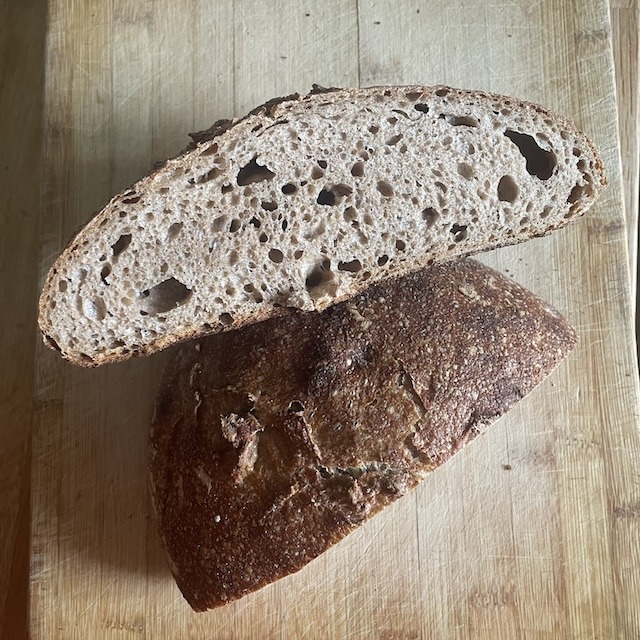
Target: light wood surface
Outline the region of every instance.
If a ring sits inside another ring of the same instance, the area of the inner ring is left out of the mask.
[[[50,494],[58,501],[45,509],[45,529],[38,538],[49,555],[33,555],[37,600],[32,612],[34,637],[198,637],[219,628],[219,637],[268,637],[281,628],[291,636],[308,622],[319,636],[385,637],[420,637],[418,616],[445,607],[437,625],[426,615],[422,625],[453,637],[563,637],[557,628],[572,637],[594,637],[588,631],[603,630],[603,637],[635,637],[638,587],[638,496],[632,492],[637,402],[628,373],[630,336],[623,328],[614,358],[610,333],[625,327],[625,294],[619,294],[619,194],[602,201],[594,214],[610,229],[582,230],[568,246],[550,239],[554,261],[570,246],[573,252],[604,237],[607,268],[602,281],[574,292],[563,265],[522,254],[500,255],[497,263],[566,311],[590,344],[579,356],[580,385],[568,375],[562,381],[589,401],[563,403],[557,425],[543,418],[568,394],[552,381],[471,450],[416,492],[415,503],[431,522],[418,540],[437,552],[422,561],[424,597],[402,600],[404,571],[411,575],[416,541],[392,522],[401,509],[380,518],[294,578],[224,615],[192,616],[167,578],[153,530],[146,521],[148,505],[139,468],[144,446],[144,409],[134,406],[146,392],[128,387],[137,380],[151,387],[163,362],[132,363],[108,372],[70,372],[39,350],[39,380],[66,377],[46,391],[40,385],[37,439],[35,477],[60,485],[34,497],[36,510]],[[379,43],[361,37],[359,53],[353,44],[354,10],[362,22],[376,5],[347,3],[266,8],[236,1],[172,15],[167,3],[115,3],[111,10],[90,2],[74,16],[71,3],[53,0],[50,46],[65,46],[76,58],[49,57],[49,76],[67,64],[62,76],[48,82],[47,97],[61,107],[50,129],[46,169],[49,177],[44,260],[49,260],[79,222],[111,193],[139,175],[155,160],[182,147],[185,131],[219,117],[242,113],[262,99],[316,82],[354,85],[352,64],[376,81],[444,81],[506,91],[555,106],[545,97],[563,92],[561,80],[571,83],[569,116],[587,109],[590,125],[581,124],[612,156],[614,144],[598,119],[611,115],[611,105],[594,110],[586,101],[607,93],[580,94],[569,42],[577,34],[590,41],[591,74],[602,66],[602,35],[578,22],[569,3],[509,4],[483,8],[464,4],[430,6],[415,34],[402,45],[382,35]],[[0,397],[0,637],[24,638],[28,512],[28,443],[34,320],[36,187],[41,58],[42,2],[0,3],[1,103],[3,166],[0,192],[13,195],[2,202],[1,275],[8,284],[2,317],[3,389],[18,389]],[[421,3],[390,16],[383,4],[371,25],[406,34]],[[594,529],[604,532],[610,556],[586,559],[574,565],[564,551],[579,555],[575,542],[593,540]],[[545,79],[534,69],[529,85],[516,77],[544,55],[570,64],[570,72]],[[638,43],[629,19],[637,19],[637,3],[615,3],[612,12],[617,43],[621,31]],[[508,493],[491,464],[506,451],[524,460]],[[453,592],[462,575],[492,585],[497,565],[508,579],[502,589]],[[503,503],[515,510],[516,534],[504,531],[483,550],[480,540],[496,534],[492,513],[504,521]],[[634,57],[624,45],[615,48],[617,73],[634,78]],[[507,554],[491,556],[491,547],[503,545],[507,536],[514,550],[539,552],[539,563]],[[362,556],[363,544],[399,565],[390,577],[377,560]],[[586,279],[604,256],[589,253],[574,276]],[[499,30],[511,12],[524,17],[510,35]],[[464,554],[451,559],[447,534],[464,543]],[[476,35],[484,29],[494,38],[486,45],[462,36],[466,30]],[[625,141],[637,145],[637,121],[630,115]],[[562,506],[539,534],[529,529],[547,521],[549,502]],[[83,393],[98,381],[105,384],[79,403],[68,395]],[[588,11],[590,20],[604,23],[600,2]],[[589,576],[584,585],[570,575],[574,566]],[[593,494],[598,502],[582,514],[579,505]],[[546,502],[530,496],[542,486],[550,492]],[[627,178],[624,187],[632,204],[638,195]],[[545,267],[545,276],[527,274],[532,264]],[[26,213],[21,225],[9,217],[22,207]],[[517,49],[538,39],[536,53]],[[470,492],[463,483],[478,476],[479,485]],[[402,49],[418,66],[397,60]],[[284,604],[298,611],[281,619]],[[625,470],[613,484],[614,464]],[[121,92],[112,94],[111,70]],[[541,38],[555,19],[553,37]],[[454,634],[447,625],[454,617],[459,627]],[[463,506],[474,526],[458,513]],[[512,264],[528,260],[518,273]],[[570,536],[556,535],[565,525]]]
[[[637,0],[613,0],[611,7],[612,37],[618,108],[619,140],[620,139],[626,222],[628,233],[628,243],[631,280],[631,299],[636,301],[636,310],[638,306],[636,289],[637,283],[638,210],[640,195],[640,93],[638,71],[640,63],[639,37],[640,33],[640,7]],[[639,320],[636,312],[636,327]]]

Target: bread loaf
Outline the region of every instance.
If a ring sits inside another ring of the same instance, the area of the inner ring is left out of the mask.
[[[367,519],[404,494],[533,389],[568,355],[577,340],[574,331],[555,310],[515,283],[473,260],[447,262],[388,283],[375,285],[361,295],[318,314],[293,314],[185,344],[166,368],[150,436],[149,464],[151,492],[161,535],[177,585],[196,611],[217,607],[300,569]]]
[[[193,147],[112,199],[73,240],[50,269],[41,297],[39,322],[46,342],[75,364],[93,366],[151,352],[188,338],[237,327],[283,313],[285,308],[320,310],[354,295],[375,282],[399,276],[439,260],[469,254],[545,234],[585,212],[606,182],[600,157],[591,142],[567,120],[539,106],[503,96],[441,87],[408,86],[320,91],[270,101],[240,120],[220,122],[209,131],[194,135]]]

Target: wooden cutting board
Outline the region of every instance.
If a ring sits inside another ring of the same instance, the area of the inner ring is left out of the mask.
[[[602,150],[612,184],[585,218],[554,235],[482,257],[558,306],[581,332],[581,344],[568,362],[511,413],[410,494],[295,575],[207,615],[192,613],[173,583],[163,557],[147,497],[145,446],[155,389],[167,354],[90,371],[73,368],[42,347],[38,353],[32,489],[31,623],[33,638],[466,638],[640,638],[640,459],[637,373],[632,327],[607,3],[602,0],[567,2],[562,0],[473,2],[352,0],[205,1],[139,0],[49,0],[41,257],[42,275],[75,229],[116,192],[186,144],[186,132],[205,128],[218,118],[242,114],[269,97],[308,89],[313,84],[352,86],[388,83],[443,83],[500,92],[537,101],[574,119]]]

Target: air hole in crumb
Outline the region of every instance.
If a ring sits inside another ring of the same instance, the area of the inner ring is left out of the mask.
[[[168,269],[168,265],[165,261],[161,266],[160,269],[160,273],[163,275],[167,273]]]
[[[573,204],[583,197],[588,191],[588,187],[585,185],[580,185],[576,184],[571,191],[567,199],[567,203]]]
[[[443,183],[439,181],[435,181],[437,182],[434,182],[434,185],[444,193],[446,193],[448,189],[447,190],[447,186]]]
[[[406,243],[402,240],[401,239],[397,239],[395,243],[395,248],[399,251],[403,252],[404,251],[406,247]]]
[[[445,97],[449,94],[450,90],[446,88],[442,88],[435,91],[435,95],[439,97]]]
[[[302,258],[304,252],[301,250],[296,250],[293,255],[294,259],[298,259]]]
[[[324,172],[321,168],[317,166],[313,166],[311,172],[311,178],[315,180],[322,178],[324,176]]]
[[[327,162],[324,160],[318,160],[317,164],[323,169],[326,169],[327,167]]]
[[[223,313],[219,315],[219,320],[222,324],[226,326],[230,326],[233,322],[233,317],[230,313],[226,312]]]
[[[184,304],[192,296],[192,291],[184,284],[174,278],[170,278],[149,289],[142,292],[139,297],[140,312],[149,315],[153,315],[168,312]]]
[[[387,118],[387,122],[392,125],[394,125],[398,122],[398,118],[397,118],[394,116]]]
[[[255,216],[254,216],[249,220],[249,224],[255,227],[255,228],[259,228],[261,227],[261,223],[259,219]]]
[[[224,194],[229,192],[233,190],[233,185],[230,183],[226,184],[223,184],[221,187],[221,192]]]
[[[229,227],[229,231],[230,233],[234,233],[238,231],[241,227],[242,224],[240,219],[236,218],[234,218],[231,222]]]
[[[262,201],[261,204],[262,209],[269,211],[273,211],[277,209],[279,207],[278,206],[277,202],[273,201]]]
[[[222,231],[226,226],[227,225],[228,217],[223,215],[215,219],[214,220],[212,224],[212,230],[218,232],[218,231]]]
[[[457,167],[458,173],[467,180],[471,180],[475,176],[475,172],[472,166],[466,163],[459,163]]]
[[[230,266],[233,266],[239,262],[239,255],[237,250],[232,250],[229,254],[228,258],[228,262]]]
[[[286,231],[288,227],[288,221],[285,219],[284,219],[281,224],[281,227],[283,231]]]
[[[68,286],[68,284],[66,280],[60,280],[58,284],[58,288],[60,292],[64,292],[67,290]]]
[[[348,262],[338,262],[338,270],[343,271],[354,273],[358,272],[362,269],[362,265],[360,261],[356,259]]]
[[[545,206],[543,210],[540,214],[540,218],[545,219],[543,218],[547,218],[550,215],[551,211],[551,207],[547,206]]]
[[[415,92],[409,92],[405,93],[405,97],[409,100],[413,102],[414,102],[422,96],[422,92],[418,91],[413,91]]]
[[[237,184],[240,186],[244,186],[249,184],[273,179],[275,173],[271,171],[265,166],[258,164],[256,156],[246,165],[239,170],[237,177]]]
[[[357,212],[355,208],[353,207],[347,207],[343,213],[344,220],[347,222],[351,222],[355,220],[357,217]]]
[[[275,263],[278,264],[282,263],[282,262],[284,258],[282,251],[279,250],[275,248],[271,248],[268,254],[270,260]]]
[[[331,263],[329,259],[325,258],[322,262],[316,265],[308,274],[305,282],[305,286],[311,298],[315,300],[328,296],[331,297],[335,296],[338,284],[334,274],[331,269]]]
[[[384,266],[389,260],[389,256],[385,254],[379,257],[378,256],[377,262],[378,266]]]
[[[111,246],[113,258],[119,256],[122,252],[126,250],[129,245],[130,245],[132,238],[131,234],[124,234]]]
[[[402,134],[398,134],[389,138],[385,143],[385,145],[390,146],[392,146],[399,142],[402,137],[403,137]]]
[[[385,197],[392,197],[394,193],[391,185],[387,182],[382,180],[377,182],[376,189]]]
[[[262,232],[259,237],[259,242],[264,243],[266,243],[268,240],[269,239],[266,233]]]
[[[261,293],[250,283],[244,285],[244,290],[248,293],[250,293],[252,298],[253,298],[254,302],[263,302],[264,300]]]
[[[176,222],[171,225],[168,230],[167,235],[168,240],[173,240],[179,235],[183,228],[184,224],[181,222]]]
[[[343,183],[339,183],[331,186],[331,191],[338,197],[342,197],[351,195],[353,189],[348,185]]]
[[[422,212],[422,217],[427,223],[427,227],[431,227],[435,224],[439,217],[439,212],[431,207],[426,207]]]
[[[532,136],[511,130],[506,130],[504,135],[510,139],[518,148],[521,154],[525,159],[528,173],[537,177],[542,180],[547,180],[553,175],[553,171],[557,163],[556,157],[554,153],[540,148]]]
[[[450,231],[454,238],[454,242],[458,243],[467,238],[468,232],[466,225],[453,224]]]
[[[84,316],[92,320],[101,321],[105,319],[107,312],[106,304],[102,298],[95,298],[92,300],[84,298],[82,302],[82,312]]]
[[[111,273],[111,268],[110,264],[106,263],[102,268],[100,275],[102,281],[105,285],[109,285],[109,284],[106,280],[106,279]]]
[[[512,176],[506,175],[499,180],[497,190],[499,201],[514,203],[519,193],[519,188]]]
[[[218,145],[215,141],[213,143],[205,147],[199,154],[201,156],[206,156],[215,154],[218,150]]]
[[[169,188],[167,187],[162,187],[159,189],[159,193],[164,194],[168,193],[169,192]]]
[[[465,126],[475,128],[480,127],[476,119],[470,116],[460,116],[445,114],[444,117],[448,124],[455,126]]]
[[[376,125],[371,125],[368,129],[370,133],[374,134],[378,133],[379,129],[380,128]]]
[[[524,226],[529,223],[529,217],[526,216],[522,218],[521,219],[519,223],[520,226]]]
[[[205,183],[214,179],[221,175],[222,171],[217,167],[212,167],[210,170],[198,176],[187,179],[189,184],[198,184]]]
[[[322,189],[319,194],[317,198],[317,203],[321,205],[331,206],[335,205],[336,197],[332,190]]]
[[[362,177],[364,174],[364,163],[362,162],[357,162],[352,166],[351,170],[351,174],[355,177]]]
[[[428,113],[429,111],[429,106],[426,104],[422,103],[418,103],[414,105],[414,109],[420,112],[424,113]]]
[[[122,201],[123,204],[133,204],[137,203],[141,200],[141,196],[136,196],[125,198]]]
[[[296,192],[297,188],[294,184],[290,183],[287,183],[281,187],[281,189],[282,193],[286,195],[290,195]]]

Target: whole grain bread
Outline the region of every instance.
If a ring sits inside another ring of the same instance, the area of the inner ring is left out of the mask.
[[[149,468],[151,493],[163,542],[177,584],[192,607],[198,612],[221,605],[296,571],[410,489],[539,384],[575,347],[576,334],[558,312],[516,283],[473,260],[461,260],[444,263],[375,287],[320,314],[294,314],[195,341],[181,347],[165,372],[150,434]]]
[[[320,90],[270,101],[240,120],[220,122],[195,137],[190,149],[115,197],[79,233],[51,267],[41,296],[39,323],[46,342],[75,364],[92,366],[152,352],[182,340],[247,324],[283,313],[286,308],[318,310],[351,297],[373,283],[410,272],[436,261],[518,242],[563,226],[586,210],[606,182],[602,162],[592,143],[564,118],[534,104],[502,96],[442,87],[407,86]]]

